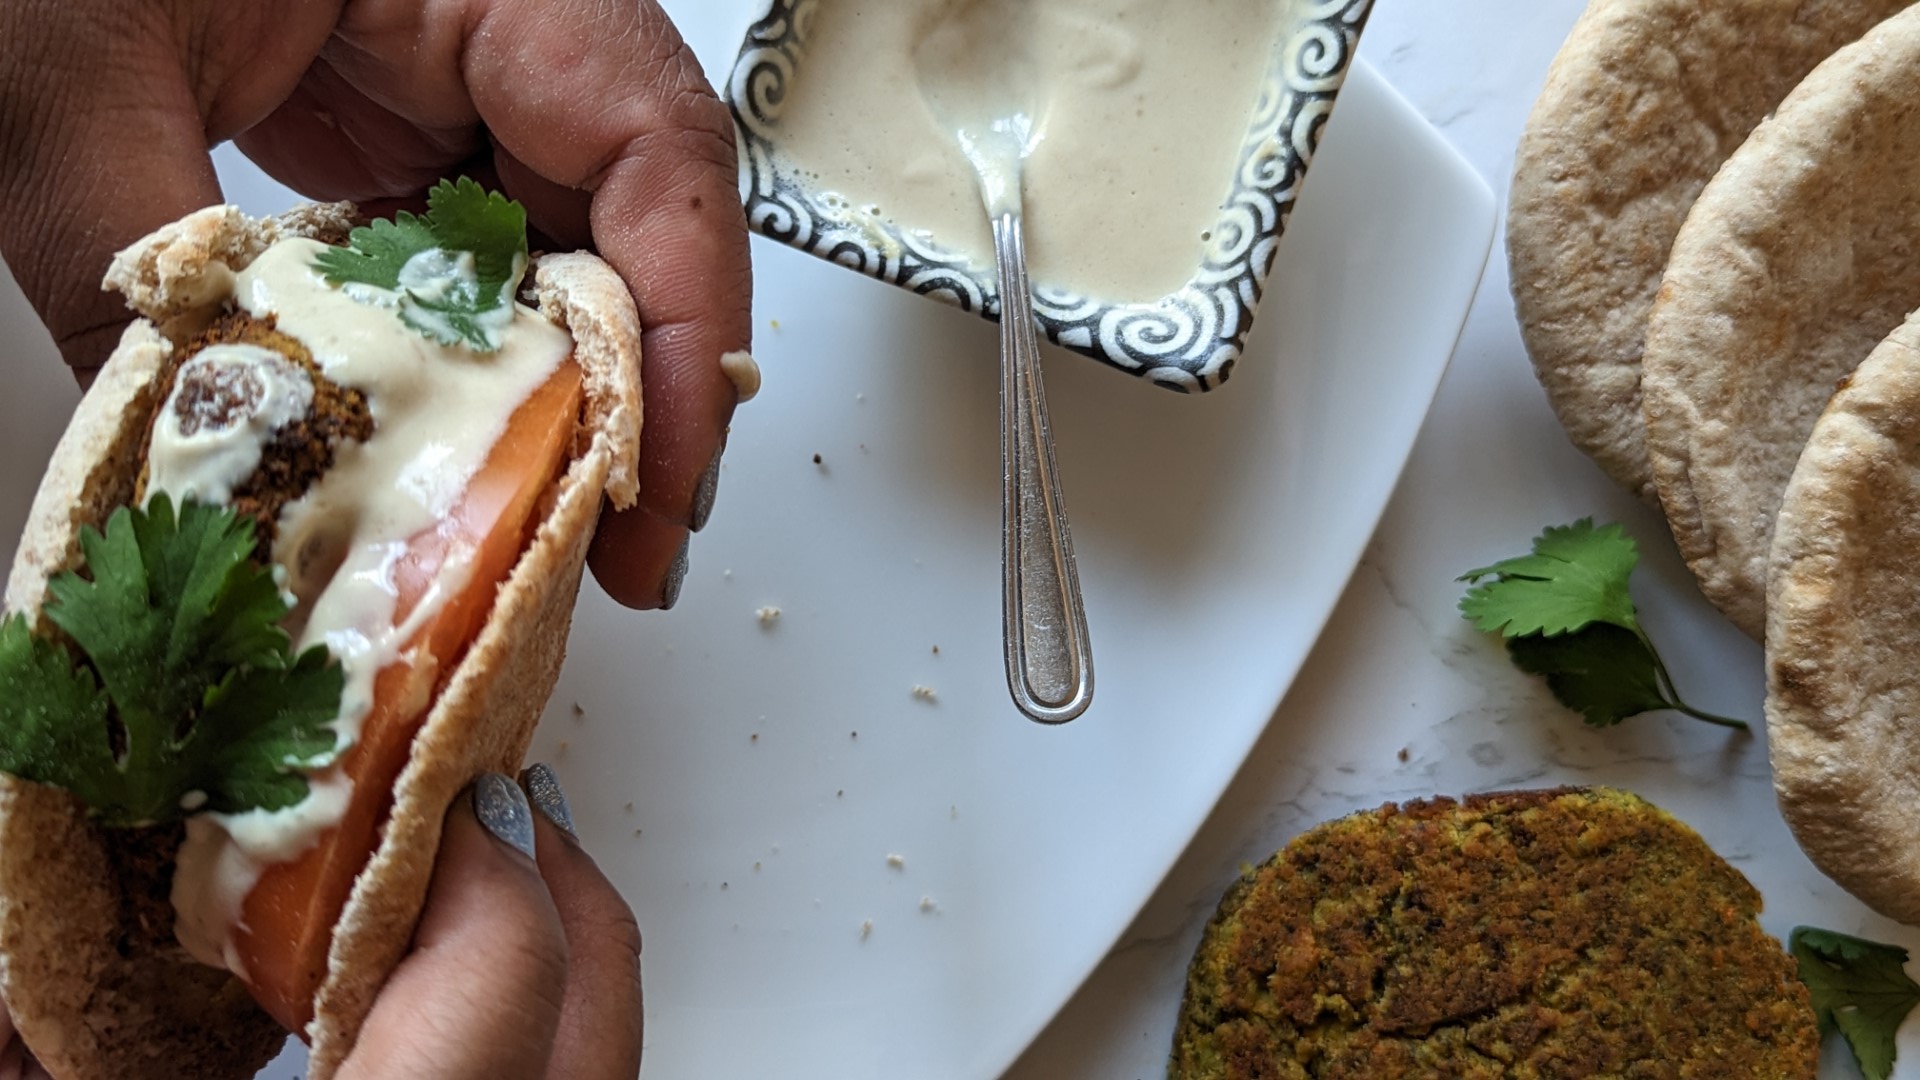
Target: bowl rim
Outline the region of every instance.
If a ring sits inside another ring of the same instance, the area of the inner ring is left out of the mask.
[[[1156,301],[1119,304],[1036,282],[1033,306],[1036,321],[1049,341],[1178,392],[1205,392],[1226,381],[1244,349],[1284,232],[1370,14],[1374,0],[1281,0],[1290,10],[1252,109],[1222,214],[1211,231],[1206,255],[1184,287]],[[835,0],[765,0],[763,12],[749,24],[723,94],[734,118],[741,196],[752,231],[834,263],[997,322],[1000,310],[996,269],[930,243],[895,225],[852,220],[842,199],[816,189],[780,155],[778,131],[790,79],[803,62],[804,45],[819,4]]]

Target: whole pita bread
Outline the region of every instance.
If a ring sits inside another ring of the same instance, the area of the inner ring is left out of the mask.
[[[1784,816],[1811,861],[1846,889],[1889,918],[1920,925],[1920,832],[1914,827],[1920,799],[1920,635],[1920,574],[1913,569],[1920,532],[1920,313],[1913,315],[1870,355],[1833,399],[1816,425],[1785,493],[1774,536],[1767,628],[1768,692],[1766,707],[1774,781]]]
[[[1676,234],[1702,188],[1751,131],[1816,64],[1912,0],[1592,0],[1553,62],[1518,149],[1506,232],[1512,288],[1524,340],[1539,380],[1570,439],[1616,481],[1651,501],[1654,496],[1640,407],[1641,358],[1649,314]]]
[[[313,1080],[331,1077],[345,1058],[378,990],[407,947],[429,883],[444,814],[453,797],[482,770],[515,771],[557,677],[584,560],[603,497],[624,508],[637,500],[640,328],[628,291],[610,268],[593,256],[574,254],[536,259],[532,280],[542,314],[570,331],[585,378],[585,406],[571,461],[547,497],[542,524],[499,593],[486,625],[436,700],[399,780],[381,844],[358,879],[336,929],[308,1036]],[[128,913],[99,831],[64,792],[0,777],[0,990],[26,1043],[56,1076],[83,1080],[145,1076],[249,1077],[277,1051],[286,1034],[256,1006],[239,980],[172,953],[129,944]],[[226,206],[199,211],[136,244],[117,259],[108,279],[145,318],[135,322],[77,410],[36,496],[5,595],[8,610],[37,613],[50,577],[79,563],[78,533],[130,500],[149,417],[159,405],[156,381],[173,345],[216,312],[208,285],[248,263],[281,235],[341,238],[350,223],[351,207],[325,206],[255,221]]]
[[[1774,518],[1803,445],[1839,379],[1854,369],[1920,302],[1920,168],[1920,104],[1912,93],[1920,77],[1920,7],[1890,18],[1819,66],[1731,158],[1703,192],[1678,236],[1649,326],[1644,362],[1643,407],[1656,486],[1678,546],[1708,598],[1754,638],[1763,635],[1767,563]]]

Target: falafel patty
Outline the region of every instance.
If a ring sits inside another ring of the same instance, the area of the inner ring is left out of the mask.
[[[1634,794],[1594,788],[1501,793],[1389,805],[1317,826],[1238,880],[1227,892],[1192,962],[1169,1069],[1170,1080],[1389,1080],[1401,1077],[1813,1078],[1820,1050],[1815,1015],[1789,955],[1758,926],[1759,892],[1688,827]]]
[[[247,345],[267,349],[303,371],[313,386],[312,402],[305,414],[278,428],[262,449],[258,466],[232,491],[231,508],[255,521],[258,555],[263,561],[269,554],[282,508],[302,497],[332,466],[337,448],[344,442],[365,442],[374,431],[374,421],[363,393],[326,378],[304,343],[277,330],[273,319],[236,311],[219,316],[206,329],[175,349],[161,384],[161,400],[171,402],[189,432],[201,425],[222,428],[260,406],[258,386],[218,374],[197,376],[187,362],[214,345]],[[148,473],[143,463],[135,499],[144,499]]]

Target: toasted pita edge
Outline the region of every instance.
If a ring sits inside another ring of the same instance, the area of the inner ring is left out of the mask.
[[[1920,315],[1918,311],[1877,348],[1829,403],[1805,448],[1786,493],[1772,543],[1767,632],[1768,734],[1775,789],[1784,816],[1805,853],[1823,872],[1880,914],[1920,926],[1920,739],[1913,734],[1920,709],[1920,678],[1912,662],[1920,641],[1920,573],[1912,570],[1913,536],[1920,531]]]
[[[285,1040],[285,1034],[230,975],[196,964],[182,952],[158,953],[129,944],[139,940],[103,836],[65,792],[0,776],[0,992],[23,1039],[52,1074],[74,1080],[96,1080],[155,1075],[244,1076],[257,1070]],[[172,346],[145,320],[133,324],[75,412],[39,488],[8,583],[7,608],[36,618],[48,578],[79,563],[78,537],[82,526],[98,525],[132,498],[134,477],[124,463],[137,459],[157,392],[157,378]]]
[[[1920,6],[1887,19],[1818,66],[1728,160],[1703,191],[1677,236],[1649,324],[1643,358],[1642,406],[1654,482],[1674,539],[1704,595],[1750,637],[1763,640],[1772,524],[1793,466],[1837,381],[1861,361],[1920,297],[1920,274],[1869,273],[1847,242],[1849,217],[1859,202],[1861,154],[1853,149],[1864,131],[1913,130],[1914,111],[1900,106],[1920,55]],[[1838,312],[1869,296],[1880,311],[1895,311],[1879,326],[1848,326],[1859,350],[1840,357],[1835,325],[1802,334],[1819,313]],[[1880,174],[1920,191],[1905,175],[1889,167]]]
[[[1640,406],[1641,363],[1648,321],[1673,242],[1695,198],[1732,151],[1818,62],[1909,3],[1905,0],[1810,4],[1800,0],[1591,0],[1554,57],[1516,150],[1506,229],[1510,284],[1522,336],[1538,380],[1570,440],[1620,485],[1658,506]]]
[[[610,267],[592,255],[546,255],[535,265],[535,287],[542,311],[572,333],[585,378],[587,446],[576,455],[554,491],[552,506],[495,602],[485,628],[437,699],[416,741],[410,762],[399,778],[383,842],[358,880],[335,931],[326,978],[317,995],[315,1016],[309,1027],[311,1080],[327,1080],[343,1062],[383,982],[406,951],[428,888],[446,811],[453,798],[481,771],[516,773],[558,676],[589,542],[604,496],[623,509],[637,497],[636,469],[641,415],[638,372],[642,332],[626,288]]]
[[[429,713],[397,786],[389,826],[342,912],[308,1036],[313,1045],[311,1077],[330,1077],[349,1051],[374,997],[410,941],[430,876],[443,816],[454,795],[481,771],[516,769],[557,677],[587,549],[604,495],[623,508],[637,498],[640,325],[628,294],[612,268],[591,255],[569,254],[536,259],[532,281],[543,315],[573,332],[587,398],[571,461],[546,498],[544,518],[497,598],[488,622]],[[28,1047],[57,1075],[85,1080],[141,1075],[250,1076],[277,1052],[287,1034],[255,1005],[239,980],[179,956],[119,953],[127,916],[98,831],[65,793],[0,776],[0,990]],[[355,216],[350,205],[309,205],[275,218],[250,219],[232,207],[208,207],[157,231],[118,256],[106,278],[143,317],[131,325],[59,441],[35,499],[7,585],[6,609],[37,616],[49,578],[80,563],[79,534],[131,500],[138,460],[173,334],[190,333],[209,318],[230,277],[281,237],[343,239]]]
[[[1617,270],[1622,261],[1597,258],[1601,245],[1616,239],[1611,232],[1598,234],[1584,219],[1587,192],[1571,190],[1612,180],[1596,157],[1594,132],[1582,130],[1591,115],[1621,99],[1618,56],[1673,29],[1662,20],[1642,17],[1639,5],[1615,0],[1594,0],[1579,16],[1552,62],[1516,149],[1506,228],[1510,287],[1523,340],[1539,382],[1570,441],[1617,483],[1649,502],[1656,502],[1639,413],[1639,359],[1650,296],[1634,296],[1633,279]],[[1672,236],[1633,239],[1659,249],[1659,264],[1644,266],[1641,287],[1651,294]],[[1640,317],[1622,319],[1623,309]]]

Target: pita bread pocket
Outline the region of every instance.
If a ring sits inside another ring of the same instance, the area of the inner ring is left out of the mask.
[[[1920,837],[1914,810],[1920,803],[1920,680],[1913,661],[1920,652],[1920,574],[1914,571],[1915,536],[1920,536],[1920,313],[1916,313],[1876,349],[1832,400],[1815,427],[1786,491],[1774,536],[1767,631],[1768,695],[1766,706],[1774,781],[1784,816],[1811,861],[1850,892],[1889,918],[1920,925]]]
[[[1538,378],[1569,437],[1613,479],[1651,501],[1655,497],[1640,408],[1641,357],[1649,317],[1673,241],[1701,189],[1748,134],[1822,60],[1910,2],[1895,0],[1812,3],[1789,0],[1592,0],[1553,62],[1518,149],[1507,230],[1512,287],[1525,342]]]
[[[1800,451],[1839,379],[1853,370],[1920,302],[1920,259],[1914,258],[1912,237],[1920,233],[1920,173],[1907,166],[1920,154],[1920,114],[1911,91],[1920,70],[1920,7],[1889,19],[1818,67],[1730,159],[1703,192],[1676,240],[1649,326],[1644,360],[1643,407],[1656,486],[1678,546],[1708,598],[1754,638],[1763,635],[1768,553],[1775,514]]]
[[[114,588],[113,545],[208,525],[206,550],[240,549],[223,588],[260,580],[270,552],[274,586],[247,599],[286,615],[278,662],[251,657],[206,691],[192,731],[211,723],[230,688],[274,680],[336,688],[326,725],[291,725],[292,705],[268,711],[291,752],[246,776],[278,797],[248,807],[225,777],[176,798],[186,818],[143,827],[136,804],[0,776],[0,989],[26,1042],[55,1075],[80,1078],[148,1075],[249,1076],[274,1054],[292,1025],[312,1044],[310,1076],[330,1077],[347,1054],[379,988],[406,948],[424,898],[447,805],[477,773],[517,768],[558,673],[588,544],[603,500],[629,507],[637,498],[640,326],[624,284],[589,254],[526,257],[522,216],[517,252],[448,247],[457,229],[404,236],[406,229],[494,228],[481,219],[519,209],[465,181],[436,188],[430,214],[352,232],[353,248],[317,247],[350,239],[351,206],[314,206],[260,221],[223,206],[199,211],[135,244],[116,259],[107,279],[140,315],[77,410],[40,487],[7,585],[8,643],[74,659],[76,679],[103,665],[70,627],[76,594]],[[343,589],[368,540],[386,540],[390,562],[367,578],[388,592],[384,609]],[[423,432],[447,437],[443,469],[395,449]],[[110,739],[131,762],[136,729],[116,691]],[[334,270],[372,250],[392,262],[381,269]],[[272,412],[286,400],[309,407],[301,420]],[[378,349],[341,347],[363,329]],[[270,893],[287,913],[262,913]]]

